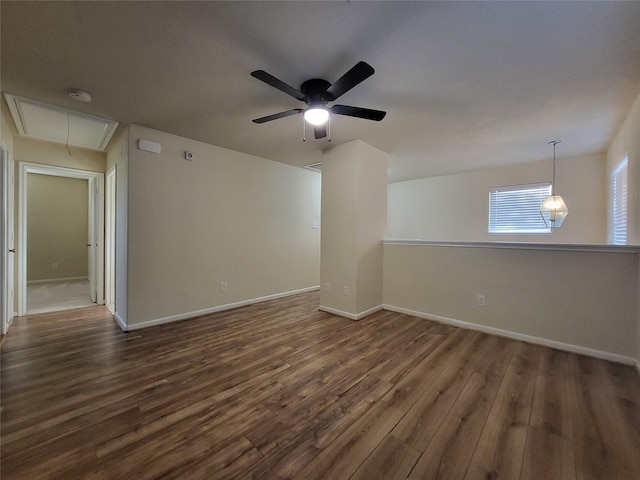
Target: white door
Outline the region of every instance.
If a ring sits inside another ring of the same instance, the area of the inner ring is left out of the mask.
[[[0,241],[2,245],[2,251],[0,257],[0,262],[2,266],[0,296],[1,333],[6,334],[13,317],[14,307],[14,264],[15,252],[14,219],[14,162],[7,150],[0,146],[0,151],[2,195],[2,233]]]
[[[115,313],[115,223],[116,189],[116,167],[115,165],[106,173],[105,204],[105,304],[109,311],[113,314]]]

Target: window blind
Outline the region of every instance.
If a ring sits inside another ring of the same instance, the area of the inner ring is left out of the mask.
[[[613,221],[613,244],[620,245],[627,245],[627,199],[628,159],[626,156],[618,165],[612,173],[613,209],[612,215]]]
[[[514,233],[518,234],[533,233],[549,233],[550,229],[545,224],[540,213],[540,209],[546,197],[551,194],[551,184],[545,183],[543,184],[535,184],[497,187],[490,190],[489,195],[489,233]]]

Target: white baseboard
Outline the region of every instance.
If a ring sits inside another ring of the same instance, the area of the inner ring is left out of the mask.
[[[82,277],[71,277],[57,278],[38,280],[33,280],[27,281],[27,285],[34,284],[39,284],[52,283],[69,281],[84,280],[88,280],[88,277],[84,276],[84,277],[80,276]]]
[[[639,369],[638,364],[634,358],[581,346],[515,332],[450,318],[426,313],[395,306],[385,304],[383,309],[418,317],[457,327],[481,332],[512,339],[566,351],[628,365],[634,365]]]
[[[383,305],[379,305],[371,308],[359,313],[355,314],[347,312],[337,309],[320,305],[319,310],[334,314],[340,316],[356,321],[383,309]]]
[[[283,292],[233,303],[208,308],[200,310],[183,313],[146,321],[129,324],[125,324],[125,329],[119,324],[124,331],[131,331],[177,321],[189,319],[208,314],[215,313],[240,307],[294,295],[311,291],[319,290],[320,286],[316,286],[308,287],[291,291]]]
[[[116,322],[123,332],[125,332],[129,331],[129,328],[127,324],[117,311],[113,314],[113,317]]]

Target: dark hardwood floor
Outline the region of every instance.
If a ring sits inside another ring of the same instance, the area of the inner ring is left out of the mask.
[[[640,479],[640,379],[633,368],[383,311],[356,322],[318,311],[319,295],[313,292],[126,334],[122,334],[104,307],[94,307],[16,319],[1,347],[1,479],[331,479],[626,479]]]

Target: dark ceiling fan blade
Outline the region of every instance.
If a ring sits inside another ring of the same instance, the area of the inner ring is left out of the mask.
[[[251,76],[260,80],[275,88],[280,90],[285,93],[299,100],[304,101],[306,96],[296,89],[273,76],[266,72],[262,70],[257,70],[252,72],[251,71]]]
[[[322,125],[314,126],[314,133],[315,139],[325,138],[327,135],[326,123]]]
[[[286,117],[297,114],[301,113],[304,109],[294,109],[282,112],[251,120],[255,123],[259,124]]]
[[[331,101],[335,100],[373,74],[376,71],[370,65],[362,61],[360,61],[339,79],[330,86],[327,91]]]
[[[360,118],[377,121],[381,121],[385,117],[386,113],[385,111],[376,110],[358,107],[349,106],[343,105],[334,105],[331,109],[332,113]]]

